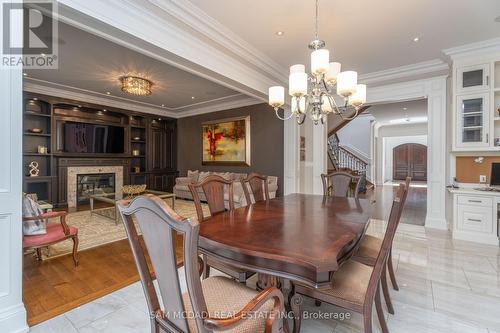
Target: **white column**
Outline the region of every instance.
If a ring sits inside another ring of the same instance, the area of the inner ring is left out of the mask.
[[[299,149],[299,128],[294,118],[284,121],[284,195],[299,192],[299,157],[298,153]]]
[[[312,124],[312,163],[313,161],[312,170],[312,194],[323,194],[323,187],[321,178],[321,174],[326,173],[327,167],[327,126],[320,123],[316,125]]]
[[[26,313],[22,300],[22,234],[21,211],[22,177],[22,68],[13,68],[11,69],[0,69],[0,112],[2,119],[0,123],[0,150],[2,160],[0,164],[0,332],[27,332]]]
[[[446,139],[446,124],[447,120],[446,113],[447,100],[446,87],[446,77],[440,77],[426,84],[428,108],[428,168],[427,213],[425,224],[426,227],[441,229],[447,229],[446,212],[446,162],[446,150],[447,146]]]

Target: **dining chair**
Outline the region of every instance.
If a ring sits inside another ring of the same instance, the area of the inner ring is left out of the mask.
[[[284,305],[282,292],[273,287],[257,292],[226,277],[218,276],[201,280],[198,253],[199,221],[181,218],[163,200],[150,194],[134,198],[130,203],[124,200],[118,202],[117,207],[124,224],[128,239],[141,280],[150,316],[151,332],[206,333],[223,330],[227,332],[264,332],[268,333],[281,332],[284,323],[280,315]],[[183,263],[179,265],[175,249],[175,235],[182,235]],[[152,275],[148,267],[145,249],[149,255],[159,288],[155,288]],[[187,292],[182,293],[181,280],[178,269],[184,269],[187,288]],[[144,242],[144,249],[140,242],[134,219],[140,228]]]
[[[206,219],[203,212],[202,204],[199,193],[199,189],[203,190],[209,209],[211,216],[229,210],[230,211],[234,210],[234,182],[217,175],[209,175],[200,182],[188,185],[192,195],[196,210],[198,219],[201,222]],[[204,255],[203,258],[205,267],[204,268],[204,278],[208,278],[210,273],[210,267],[213,267],[220,271],[225,273],[236,279],[238,282],[245,283],[248,278],[252,276],[255,272],[251,272],[221,263],[210,257]],[[228,209],[225,206],[225,200],[226,194],[228,199]],[[224,190],[227,186],[227,191]]]
[[[251,173],[248,177],[242,180],[241,183],[244,193],[247,205],[249,205],[254,202],[265,201],[269,201],[270,197],[268,185],[268,176],[255,173]],[[252,193],[250,194],[249,188]],[[252,202],[252,196],[254,200]]]
[[[321,174],[322,181],[323,185],[323,196],[331,196],[348,197],[351,189],[351,184],[355,184],[353,197],[358,197],[361,177],[352,175],[352,174],[345,172],[336,171],[328,174]]]
[[[300,331],[302,313],[301,312],[302,295],[303,295],[359,313],[363,314],[363,324],[365,333],[372,333],[372,308],[374,302],[378,318],[383,333],[388,333],[388,329],[385,320],[380,297],[380,282],[381,276],[387,262],[392,242],[395,234],[403,204],[403,199],[406,190],[405,185],[401,184],[393,201],[387,229],[378,257],[374,266],[369,266],[353,260],[349,260],[342,264],[339,270],[333,273],[330,286],[326,288],[314,288],[299,284],[294,284],[289,303],[294,316],[294,328],[293,332],[296,333]]]
[[[383,239],[369,235],[365,235],[361,241],[357,250],[352,259],[369,266],[374,266],[375,264],[382,245]],[[393,266],[392,255],[392,244],[391,242],[388,261],[381,277],[381,281],[382,289],[388,310],[389,313],[393,314],[395,313],[390,296],[387,280],[387,271],[388,271],[394,290],[399,290],[399,287],[397,283]],[[407,177],[405,181],[405,191],[402,200],[402,208],[404,207],[411,182],[411,177]],[[403,209],[401,209],[398,219],[398,226],[400,220]]]

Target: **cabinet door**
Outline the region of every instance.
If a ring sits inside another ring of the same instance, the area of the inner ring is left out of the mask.
[[[457,108],[456,112],[457,120],[457,147],[486,147],[490,145],[489,140],[489,124],[490,120],[489,107],[489,96],[488,92],[483,94],[474,94],[459,96],[457,98]]]
[[[457,69],[457,93],[468,93],[474,91],[487,90],[489,87],[489,83],[490,71],[489,64],[482,64],[473,66],[461,67]]]

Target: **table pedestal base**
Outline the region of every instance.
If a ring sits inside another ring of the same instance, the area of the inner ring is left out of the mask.
[[[280,278],[274,276],[261,273],[258,273],[258,280],[256,284],[258,290],[262,290],[271,287],[275,287],[279,289],[281,289],[282,284]]]

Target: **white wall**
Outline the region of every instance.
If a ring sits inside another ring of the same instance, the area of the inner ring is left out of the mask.
[[[384,149],[384,139],[394,137],[408,137],[423,136],[427,137],[427,123],[416,123],[414,124],[408,124],[388,125],[380,127],[375,134],[376,138],[375,153],[374,152],[375,159],[374,163],[376,164],[376,178],[375,180],[377,185],[382,185],[384,182],[384,178],[386,165],[384,165],[385,158]],[[393,141],[396,143],[399,141],[395,140]],[[407,142],[401,141],[402,144]]]
[[[415,136],[393,137],[386,137],[382,138],[383,142],[383,153],[384,157],[382,161],[383,167],[382,166],[383,173],[382,178],[384,183],[393,180],[393,152],[394,148],[402,144],[413,143],[421,144],[427,146],[427,135],[423,135],[419,136]]]
[[[341,145],[347,146],[348,148],[352,148],[363,155],[363,157],[370,158],[370,141],[371,143],[370,134],[371,122],[375,120],[374,116],[368,115],[361,115],[353,120],[347,125],[337,132]]]

